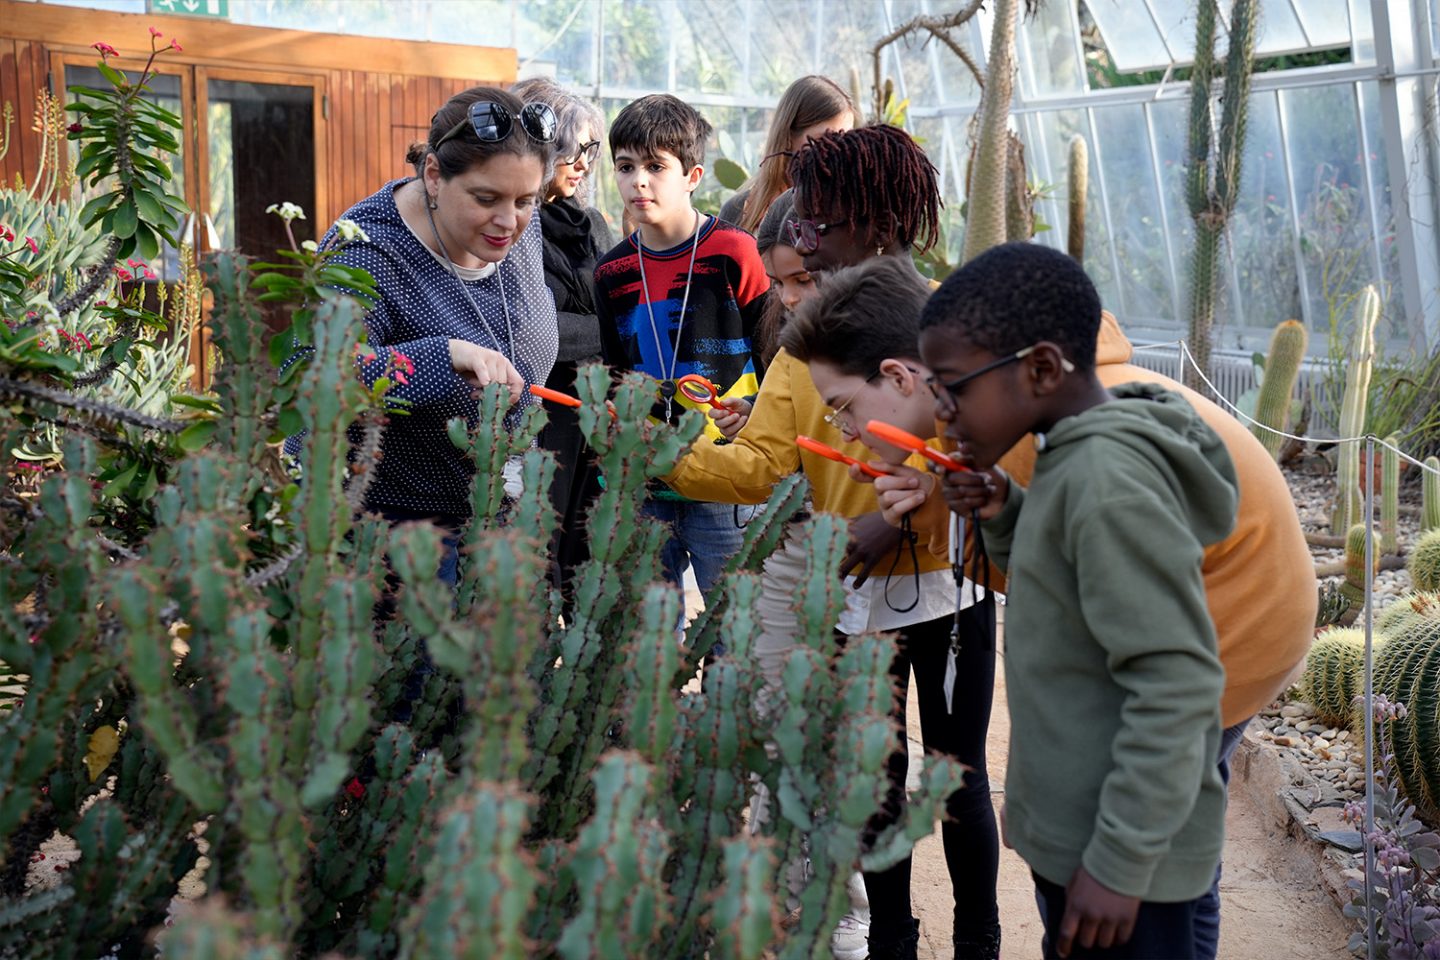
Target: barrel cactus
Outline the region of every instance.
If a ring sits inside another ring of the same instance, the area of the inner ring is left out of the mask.
[[[1287,320],[1277,326],[1272,334],[1256,405],[1255,418],[1257,423],[1251,428],[1273,458],[1278,455],[1285,439],[1282,434],[1289,428],[1293,393],[1305,355],[1308,342],[1308,332],[1303,324],[1294,320]]]
[[[1300,697],[1314,706],[1318,717],[1329,726],[1342,727],[1350,724],[1355,698],[1363,691],[1363,679],[1365,636],[1363,630],[1352,628],[1332,628],[1320,634],[1311,647],[1299,685]],[[1377,634],[1374,639],[1380,643],[1384,638]]]
[[[1375,630],[1395,635],[1407,634],[1414,629],[1429,629],[1440,630],[1440,592],[1414,591],[1391,602],[1381,610],[1375,619]]]
[[[1422,535],[1412,549],[1407,565],[1413,586],[1416,590],[1431,592],[1440,590],[1440,530],[1431,530]]]

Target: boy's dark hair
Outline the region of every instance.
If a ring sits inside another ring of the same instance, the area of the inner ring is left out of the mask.
[[[878,124],[847,131],[835,131],[810,140],[791,158],[789,172],[795,193],[811,216],[837,214],[871,230],[870,242],[886,248],[897,240],[906,248],[917,244],[922,253],[934,246],[939,235],[940,194],[936,169],[914,138],[896,126]]]
[[[848,375],[868,377],[876,372],[885,358],[918,359],[919,320],[930,291],[911,265],[895,257],[881,256],[827,275],[817,295],[802,303],[789,323],[780,332],[780,345],[802,362],[824,361]]]
[[[1056,343],[1080,370],[1093,369],[1102,307],[1095,287],[1079,263],[1061,251],[1035,243],[1015,242],[993,247],[950,275],[933,295],[921,315],[920,328],[943,327],[954,331],[976,346],[998,356],[1009,355],[1041,340]]]
[[[704,162],[706,145],[713,128],[698,111],[677,97],[667,94],[651,94],[633,101],[622,109],[610,127],[609,140],[612,157],[621,149],[632,149],[650,157],[664,150],[678,157],[686,173]]]

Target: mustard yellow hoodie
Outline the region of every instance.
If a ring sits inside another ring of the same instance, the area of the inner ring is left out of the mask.
[[[1165,376],[1130,363],[1134,349],[1109,311],[1103,314],[1096,359],[1098,379],[1108,387],[1131,382],[1157,384],[1186,398],[1201,419],[1221,437],[1236,468],[1240,501],[1235,526],[1229,536],[1205,549],[1202,570],[1208,605],[1218,634],[1219,655],[1226,672],[1221,721],[1226,728],[1249,718],[1286,688],[1302,665],[1314,636],[1319,591],[1314,566],[1288,486],[1278,466],[1248,428],[1219,405]],[[999,465],[1022,486],[1031,483],[1036,458],[1033,443],[1027,437],[1002,458]],[[932,497],[914,521],[916,528],[933,530],[945,507],[940,497]],[[931,552],[944,553],[944,541],[931,541]],[[1004,590],[1004,579],[997,579],[997,590]]]

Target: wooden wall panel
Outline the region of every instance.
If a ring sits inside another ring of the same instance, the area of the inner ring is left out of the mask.
[[[0,41],[0,102],[11,104],[13,118],[9,131],[9,149],[0,170],[7,184],[12,184],[18,174],[27,184],[34,180],[40,160],[41,144],[39,135],[34,130],[35,112],[40,92],[47,88],[48,60],[42,44],[30,41],[6,39]]]

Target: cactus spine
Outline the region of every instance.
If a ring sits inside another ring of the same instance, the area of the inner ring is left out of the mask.
[[[1349,356],[1339,427],[1341,438],[1360,437],[1363,432],[1375,351],[1375,328],[1379,315],[1379,298],[1373,286],[1367,286],[1358,298],[1355,316],[1355,329]],[[1361,518],[1362,500],[1359,478],[1362,441],[1357,439],[1340,445],[1337,468],[1337,497],[1332,519],[1332,533],[1340,534]]]
[[[1009,151],[1008,117],[1012,95],[1015,64],[1015,35],[1018,0],[996,0],[987,73],[980,111],[980,127],[970,177],[971,184],[963,256],[966,263],[991,247],[1004,243],[1007,235],[1007,170]]]
[[[1069,143],[1068,184],[1068,220],[1067,251],[1077,262],[1084,263],[1086,207],[1088,188],[1088,143],[1081,134],[1075,134]]]
[[[1230,12],[1229,46],[1226,55],[1218,143],[1212,126],[1212,83],[1218,71],[1215,49],[1218,0],[1200,0],[1197,11],[1195,54],[1191,82],[1186,179],[1187,206],[1196,226],[1196,244],[1193,258],[1188,342],[1198,370],[1185,366],[1184,385],[1202,391],[1201,374],[1209,376],[1214,324],[1222,267],[1221,242],[1238,197],[1245,140],[1252,61],[1257,32],[1257,0],[1234,0]]]
[[[1345,578],[1340,588],[1341,593],[1351,603],[1341,622],[1347,624],[1353,622],[1364,606],[1367,573],[1365,561],[1367,534],[1366,524],[1357,523],[1348,530],[1345,543]],[[1378,551],[1373,558],[1376,565],[1368,572],[1371,576],[1378,567]]]
[[[1281,434],[1288,429],[1292,397],[1308,342],[1308,333],[1303,324],[1294,320],[1287,320],[1277,326],[1272,334],[1256,406],[1256,423],[1251,429],[1273,458],[1277,457],[1285,439]]]
[[[1317,637],[1308,655],[1304,672],[1299,682],[1300,695],[1315,708],[1318,717],[1327,725],[1339,727],[1349,725],[1354,707],[1354,698],[1362,692],[1364,657],[1364,631],[1353,628],[1328,629]],[[1377,635],[1376,640],[1382,640],[1383,636]]]
[[[1440,458],[1431,455],[1425,459],[1422,474],[1422,504],[1421,531],[1427,531],[1440,528]]]
[[[1398,452],[1399,437],[1393,434],[1386,438],[1382,449],[1380,551],[1384,556],[1398,555],[1399,484],[1400,464]]]
[[[1431,592],[1440,591],[1440,531],[1432,530],[1423,534],[1413,548],[1407,565],[1413,587],[1419,591]]]

